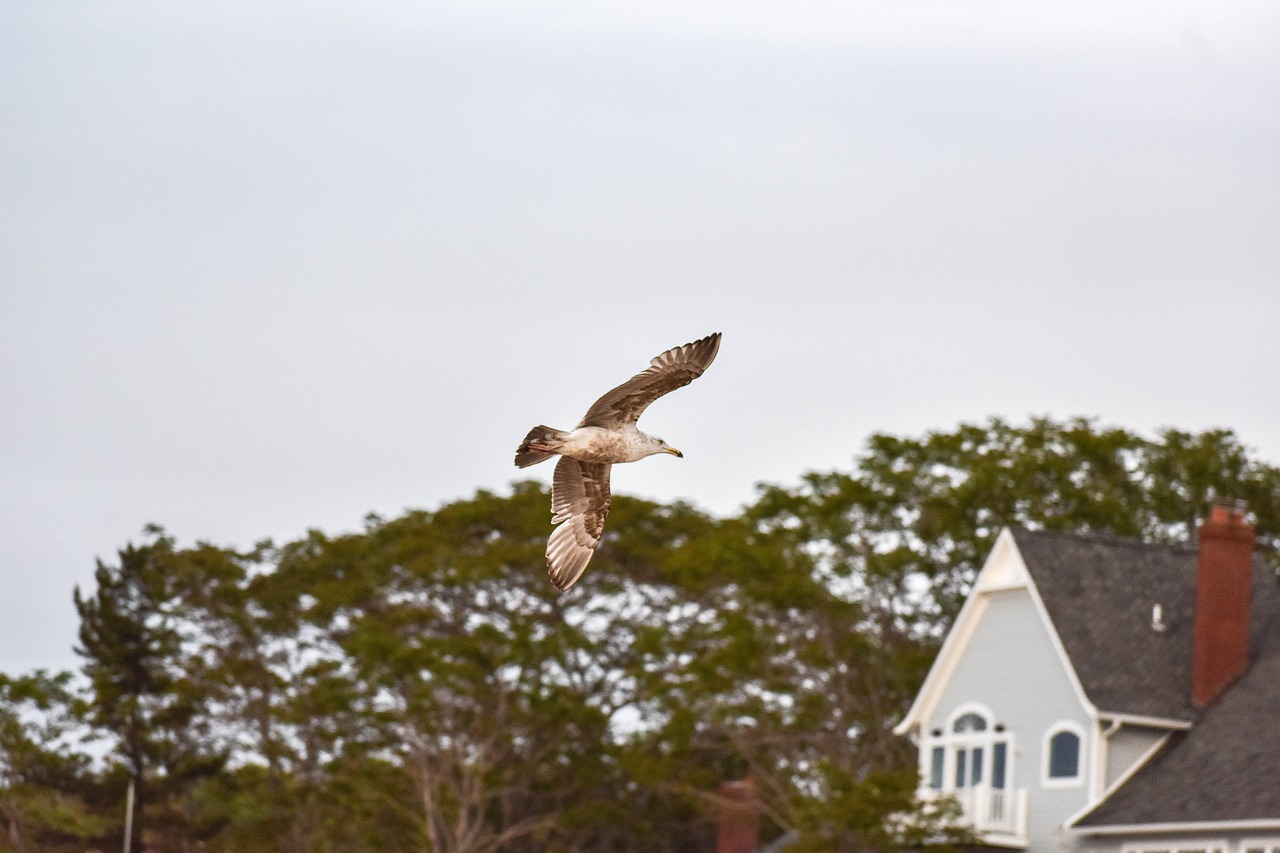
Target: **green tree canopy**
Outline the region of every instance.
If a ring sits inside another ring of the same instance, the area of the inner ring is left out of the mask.
[[[1260,552],[1280,568],[1280,471],[1256,459],[1230,431],[1162,431],[1152,438],[1082,420],[991,421],[918,436],[873,435],[850,470],[806,474],[793,486],[762,486],[757,500],[730,518],[619,495],[589,576],[563,595],[546,580],[543,552],[550,527],[548,493],[531,481],[387,520],[370,516],[363,531],[235,551],[204,544],[182,549],[158,528],[98,569],[94,594],[75,593],[87,685],[82,697],[68,675],[0,679],[0,814],[33,851],[46,839],[94,836],[100,845],[118,843],[124,778],[131,773],[141,782],[139,832],[155,850],[328,851],[672,851],[712,849],[717,786],[750,775],[765,807],[767,837],[795,830],[802,850],[864,851],[894,846],[906,825],[924,839],[944,827],[919,811],[913,748],[893,734],[996,534],[1005,524],[1107,534],[1160,542],[1189,541],[1212,499],[1246,499],[1258,523]],[[108,735],[113,750],[98,768],[64,736],[80,721]]]
[[[9,846],[18,851],[35,850],[64,843],[68,844],[90,838],[102,829],[102,821],[92,815],[83,798],[89,788],[86,783],[90,761],[78,748],[82,746],[84,706],[76,694],[72,674],[40,671],[14,678],[0,674],[0,823]]]
[[[95,574],[96,592],[83,597],[77,587],[72,596],[81,620],[77,653],[86,659],[84,670],[90,681],[89,719],[113,738],[119,766],[135,780],[138,817],[133,824],[133,845],[141,845],[146,826],[184,838],[211,831],[195,824],[181,801],[195,781],[219,772],[228,754],[206,711],[214,697],[204,676],[210,667],[208,643],[202,642],[204,628],[201,591],[214,582],[206,572],[210,564],[200,556],[212,550],[204,547],[177,553],[173,540],[154,528],[151,542],[139,547],[130,545],[120,551],[116,567],[99,562]]]
[[[1197,435],[1166,428],[1151,439],[1121,428],[1099,426],[1083,417],[1061,422],[1037,417],[1022,427],[995,417],[982,424],[962,424],[953,430],[930,432],[919,438],[874,434],[853,470],[806,474],[798,487],[767,486],[747,515],[766,529],[786,531],[797,545],[818,556],[822,573],[879,612],[935,632],[949,624],[1002,526],[1107,534],[1151,542],[1193,542],[1197,523],[1216,499],[1244,500],[1257,520],[1259,551],[1280,573],[1280,469],[1256,459],[1230,430],[1210,430]]]

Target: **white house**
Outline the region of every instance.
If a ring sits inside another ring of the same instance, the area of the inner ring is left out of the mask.
[[[923,797],[955,796],[984,843],[992,848],[1105,853],[1280,853],[1280,587],[1253,554],[1254,531],[1237,509],[1221,506],[1200,526],[1197,549],[1049,532],[1003,530],[899,731],[918,743]]]

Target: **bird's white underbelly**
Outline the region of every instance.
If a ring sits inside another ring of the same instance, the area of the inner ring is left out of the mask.
[[[648,455],[647,446],[638,430],[633,429],[615,430],[592,426],[578,427],[571,431],[558,451],[563,455],[588,462],[597,463],[616,463],[636,461]]]

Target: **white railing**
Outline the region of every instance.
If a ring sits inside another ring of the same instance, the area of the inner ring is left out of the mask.
[[[1026,836],[1027,800],[1025,789],[995,789],[981,786],[974,789],[975,797],[975,807],[974,814],[975,824],[980,831],[995,832],[1021,837]]]
[[[1027,826],[1027,798],[1025,789],[993,789],[984,784],[955,791],[942,792],[930,790],[923,792],[927,798],[953,797],[960,805],[965,821],[970,824],[979,835],[999,835],[1002,840],[1014,843],[1025,843]]]

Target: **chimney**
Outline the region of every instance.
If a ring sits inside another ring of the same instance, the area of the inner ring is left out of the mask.
[[[757,848],[760,822],[760,806],[752,779],[722,783],[720,789],[719,824],[716,853],[751,853]]]
[[[1218,697],[1225,688],[1245,671],[1248,661],[1252,582],[1252,554],[1255,538],[1255,527],[1244,520],[1244,503],[1232,505],[1215,504],[1211,509],[1209,517],[1200,525],[1193,639],[1192,702],[1197,707],[1204,707]]]

